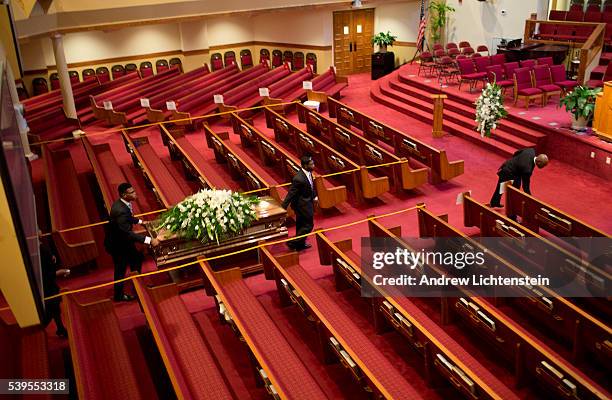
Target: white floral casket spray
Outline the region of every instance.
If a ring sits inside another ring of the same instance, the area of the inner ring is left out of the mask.
[[[480,97],[475,101],[476,109],[475,121],[478,122],[477,131],[481,133],[481,137],[491,137],[491,130],[497,128],[497,121],[508,114],[504,107],[502,90],[500,86],[494,83],[487,83]]]
[[[216,241],[218,245],[220,240],[236,235],[249,226],[257,217],[254,206],[260,202],[257,196],[247,196],[228,190],[203,189],[185,199],[162,215],[158,229],[165,229],[187,239],[196,239],[202,242]]]

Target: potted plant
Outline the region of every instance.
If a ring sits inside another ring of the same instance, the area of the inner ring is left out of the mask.
[[[572,130],[583,131],[593,114],[597,95],[601,90],[601,88],[596,88],[592,89],[585,86],[577,86],[574,90],[566,94],[560,101],[560,106],[565,106],[565,109],[572,114],[572,126],[571,124]]]
[[[430,13],[432,42],[437,44],[442,38],[449,14],[455,11],[455,9],[447,4],[443,1],[433,1],[429,6]]]
[[[375,44],[379,46],[379,53],[386,53],[387,49],[387,46],[392,46],[395,41],[396,41],[397,37],[390,34],[390,31],[387,31],[387,33],[381,32],[373,36],[371,41],[373,45]]]

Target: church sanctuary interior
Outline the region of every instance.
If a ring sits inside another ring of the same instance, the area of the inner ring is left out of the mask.
[[[158,399],[428,399],[612,399],[612,0],[1,0],[0,11],[0,398],[105,400]]]

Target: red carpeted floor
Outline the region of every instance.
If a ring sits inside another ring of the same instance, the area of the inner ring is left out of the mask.
[[[351,76],[342,101],[390,125],[439,148],[446,149],[451,160],[465,159],[465,173],[449,182],[436,185],[427,184],[416,190],[396,195],[387,193],[369,204],[360,207],[345,202],[336,212],[316,216],[314,228],[325,228],[411,207],[422,202],[436,213],[448,214],[450,223],[469,233],[462,225],[462,207],[456,204],[457,195],[469,190],[477,200],[488,202],[497,180],[496,170],[503,161],[503,157],[458,137],[451,136],[435,139],[431,137],[431,125],[386,107],[372,100],[369,93],[373,83],[366,74]],[[532,179],[532,191],[535,196],[607,232],[612,232],[612,207],[609,200],[612,196],[612,186],[608,181],[554,159],[546,169],[536,171]],[[428,386],[416,355],[398,334],[375,335],[366,303],[357,293],[346,291],[339,294],[333,290],[330,266],[320,266],[315,241],[311,240],[313,248],[300,254],[300,262],[307,270],[402,373],[427,398],[455,398],[457,394],[446,385]],[[280,309],[274,282],[265,280],[262,275],[246,278],[249,286],[291,344],[321,380],[323,389],[333,397],[362,398],[364,394],[355,390],[347,373],[338,365],[320,365],[314,353],[311,335],[302,329],[304,317],[292,308]],[[263,398],[265,393],[255,385],[244,348],[233,337],[228,327],[220,324],[214,312],[214,303],[201,289],[183,294],[182,298],[201,330],[228,377],[241,377],[233,389],[246,397]],[[158,356],[146,357],[153,342],[143,328],[145,324],[144,316],[136,303],[120,303],[115,308],[127,338],[135,347],[133,360],[149,373],[158,396],[167,390]],[[94,143],[109,142],[113,148],[115,157],[129,175],[139,194],[139,204],[141,212],[152,211],[160,207],[133,165],[118,133],[92,137]],[[476,355],[522,398],[536,397],[531,388],[516,389],[512,387],[512,371],[496,363],[495,354],[487,354],[478,341],[454,325],[448,327],[449,332],[472,353]],[[240,184],[232,180],[225,166],[215,163],[213,151],[207,148],[202,132],[193,132],[187,137],[207,160],[205,171],[215,186],[239,190]],[[73,289],[110,281],[112,277],[112,266],[109,257],[102,255],[95,270],[80,273],[59,282],[64,289]],[[156,128],[149,128],[134,135],[147,135],[158,154],[182,188],[193,191],[196,186],[184,178],[180,164],[171,160]],[[91,167],[79,143],[66,145],[71,149],[77,170],[81,175],[87,206],[95,215],[95,190],[91,184]],[[281,183],[278,171],[264,166],[253,152],[241,148],[238,136],[230,133],[231,147],[265,179],[272,184]],[[54,327],[49,326],[49,334],[54,376],[62,376],[71,369],[66,364],[67,358],[57,356],[65,351],[67,343],[53,336]],[[415,211],[380,219],[385,226],[401,225],[403,236],[417,236],[417,220]],[[359,252],[360,238],[368,235],[366,222],[350,227],[329,232],[328,236],[334,240],[352,238],[355,250]],[[33,163],[33,178],[38,195],[45,194],[42,170],[39,160]],[[112,287],[80,295],[82,301],[111,296]],[[261,115],[255,119],[256,128],[273,138]],[[232,130],[224,122],[215,122],[211,127],[218,132]],[[419,302],[420,307],[430,310],[432,319],[437,320],[436,310],[425,302]],[[155,270],[155,264],[149,259],[144,266],[144,271]],[[45,212],[41,216],[41,226],[49,228]],[[44,210],[46,199],[37,198],[40,210]],[[297,116],[293,113],[288,117],[297,124]],[[96,235],[98,242],[103,237],[100,230]],[[86,132],[103,130],[97,126]],[[556,110],[550,109],[551,119]]]

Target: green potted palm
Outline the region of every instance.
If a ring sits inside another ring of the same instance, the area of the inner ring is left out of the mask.
[[[444,32],[447,21],[450,13],[454,12],[456,10],[451,6],[447,5],[444,1],[434,1],[429,5],[430,15],[430,24],[432,43],[439,43],[443,41],[444,37]]]
[[[565,109],[572,114],[572,124],[571,126],[573,130],[583,131],[593,115],[597,95],[601,90],[601,88],[596,88],[592,89],[585,86],[578,86],[573,90],[560,99],[560,106],[565,106]]]
[[[373,36],[371,41],[374,46],[374,44],[378,45],[380,53],[387,53],[387,46],[392,46],[395,41],[396,41],[397,37],[390,34],[390,31],[387,31],[387,33],[381,32]]]

